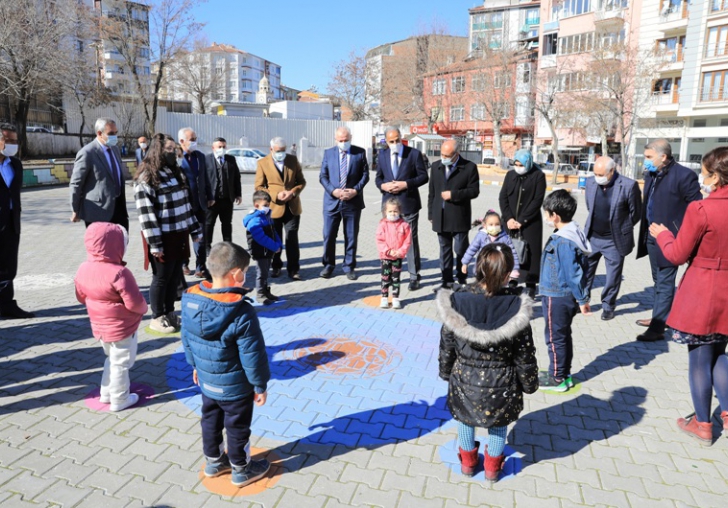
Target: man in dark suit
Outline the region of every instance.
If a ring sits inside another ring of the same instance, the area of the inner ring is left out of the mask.
[[[206,155],[205,165],[207,173],[207,180],[213,193],[213,204],[207,208],[204,234],[206,245],[206,256],[210,252],[215,224],[218,217],[220,218],[223,241],[232,242],[232,221],[234,204],[240,205],[242,201],[241,179],[239,170],[234,157],[226,154],[226,139],[219,137],[212,142],[213,153]]]
[[[178,135],[178,141],[183,151],[183,157],[181,163],[181,167],[187,178],[190,191],[191,206],[199,224],[206,225],[206,215],[208,207],[214,205],[213,192],[209,183],[206,168],[205,157],[203,153],[197,150],[197,137],[195,131],[188,126],[179,130]],[[195,276],[199,278],[205,278],[207,274],[205,266],[206,256],[206,243],[203,232],[203,238],[198,242],[193,243],[196,260]],[[188,265],[189,259],[183,266],[183,271],[185,275],[193,274]]]
[[[123,226],[128,232],[129,224],[124,185],[125,177],[122,171],[121,154],[117,146],[118,132],[115,121],[107,118],[101,118],[95,122],[96,139],[82,148],[77,154],[70,181],[72,217],[71,222],[85,221],[86,226],[94,222],[110,222]]]
[[[15,157],[18,150],[18,139],[15,126],[3,123],[0,127],[0,318],[11,319],[31,318],[35,315],[20,308],[14,298],[14,279],[17,273],[21,220],[21,205],[20,194],[23,178],[23,169],[21,161]]]
[[[646,145],[644,153],[645,158],[644,165],[646,172],[644,180],[643,206],[638,243],[637,259],[648,254],[654,283],[654,302],[651,320],[638,320],[637,324],[648,327],[647,331],[637,336],[638,341],[649,342],[664,340],[665,324],[671,308],[675,292],[675,283],[678,267],[672,264],[665,258],[655,240],[649,233],[651,223],[664,224],[676,237],[689,203],[702,199],[697,174],[691,170],[677,163],[672,157],[671,146],[666,139],[657,139]]]
[[[137,169],[146,156],[148,147],[148,139],[144,136],[138,137],[138,142],[139,148],[136,149],[136,163]]]
[[[357,242],[361,212],[365,207],[362,190],[369,180],[369,171],[365,149],[351,145],[351,131],[346,127],[339,127],[335,134],[337,145],[325,151],[319,180],[325,190],[323,207],[324,229],[324,252],[322,260],[324,267],[319,276],[330,279],[335,265],[335,246],[340,224],[344,221],[345,256],[343,268],[348,280],[357,280],[355,271]]]
[[[461,272],[461,260],[469,245],[468,236],[472,218],[471,201],[479,195],[479,177],[477,165],[459,156],[457,141],[450,139],[441,144],[441,160],[432,163],[429,185],[428,202],[428,217],[432,225],[433,230],[437,233],[440,246],[440,260],[442,277],[441,288],[451,288],[453,284],[453,241],[455,254],[455,273],[460,284],[466,284],[466,275]]]
[[[642,210],[642,202],[639,186],[635,181],[619,174],[616,170],[616,163],[609,156],[602,156],[596,160],[593,168],[594,178],[588,178],[586,188],[586,205],[589,212],[585,226],[585,233],[591,244],[591,253],[588,258],[587,289],[591,290],[599,260],[604,256],[606,267],[606,281],[602,291],[602,310],[601,319],[606,321],[614,318],[615,307],[621,284],[623,266],[625,257],[634,250],[634,227],[640,219]]]
[[[402,145],[400,130],[395,128],[390,128],[384,133],[388,148],[379,152],[375,183],[382,193],[382,204],[391,197],[397,198],[400,202],[401,212],[404,220],[410,225],[412,233],[412,244],[407,253],[408,270],[410,275],[409,290],[415,290],[419,288],[421,263],[418,235],[418,221],[421,202],[419,188],[427,183],[429,178],[422,156],[419,150]]]

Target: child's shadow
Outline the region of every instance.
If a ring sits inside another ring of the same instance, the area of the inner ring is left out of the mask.
[[[294,354],[292,358],[280,359],[274,358],[288,351],[296,351],[313,348],[326,344],[328,340],[321,338],[307,338],[309,339],[296,340],[285,344],[265,346],[268,352],[271,375],[271,379],[286,380],[302,377],[317,370],[318,367],[337,361],[346,356],[346,352],[335,350],[314,351],[307,354]]]
[[[666,341],[658,341],[653,343],[647,344],[636,342],[631,342],[623,343],[613,347],[596,357],[587,365],[582,368],[578,373],[573,376],[581,382],[586,382],[607,371],[620,367],[628,367],[633,364],[635,370],[639,370],[652,362],[658,355],[668,352],[668,345]]]

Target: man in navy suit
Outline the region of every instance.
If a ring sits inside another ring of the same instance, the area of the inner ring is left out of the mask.
[[[407,253],[407,263],[410,276],[409,290],[419,290],[421,262],[418,238],[418,221],[421,204],[419,188],[427,183],[429,179],[422,155],[420,151],[402,144],[400,130],[395,128],[390,128],[385,131],[385,137],[388,148],[379,152],[375,183],[382,193],[382,204],[392,197],[399,199],[403,219],[410,225],[412,233],[412,244]]]
[[[357,280],[355,275],[357,241],[361,212],[365,207],[362,190],[369,180],[369,171],[365,149],[351,145],[351,132],[348,127],[339,127],[335,134],[337,145],[325,151],[322,164],[319,180],[325,190],[323,208],[324,230],[324,252],[322,260],[324,267],[319,276],[330,279],[335,265],[335,246],[340,224],[343,219],[344,225],[345,253],[343,270],[349,280]]]
[[[148,139],[144,136],[138,137],[138,142],[139,148],[137,148],[135,153],[136,159],[137,169],[139,166],[146,156],[148,147]]]
[[[702,199],[697,173],[677,163],[672,156],[671,146],[666,139],[657,139],[646,145],[644,166],[646,173],[644,180],[643,207],[638,244],[637,259],[648,254],[654,283],[654,300],[652,318],[648,320],[638,320],[637,324],[648,327],[647,331],[637,336],[638,341],[649,342],[664,340],[665,324],[671,308],[675,292],[675,283],[678,267],[670,263],[664,256],[654,237],[649,234],[649,226],[653,223],[665,225],[676,237],[689,203]]]
[[[585,233],[591,244],[591,253],[588,258],[587,289],[591,290],[599,260],[604,256],[606,267],[606,281],[602,291],[602,310],[601,319],[606,321],[614,318],[615,307],[621,284],[624,259],[634,248],[634,227],[641,218],[642,204],[639,186],[635,181],[616,172],[616,164],[613,159],[607,156],[601,156],[595,162],[593,172],[595,177],[587,179],[586,192],[586,205],[589,212],[585,226]]]

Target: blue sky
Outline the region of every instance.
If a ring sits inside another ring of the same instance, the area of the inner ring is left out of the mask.
[[[332,1],[210,0],[194,9],[198,21],[206,23],[204,31],[210,42],[227,43],[281,65],[283,84],[302,90],[316,84],[320,91],[325,91],[333,65],[344,58],[353,50],[368,49],[384,43],[403,39],[420,32],[434,22],[445,27],[454,35],[467,35],[468,21],[468,9],[484,3],[473,0],[415,0],[388,2],[355,1],[347,0]]]

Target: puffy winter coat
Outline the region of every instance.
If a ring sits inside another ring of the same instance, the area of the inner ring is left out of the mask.
[[[274,224],[269,212],[265,213],[257,209],[255,209],[243,218],[243,224],[247,231],[246,235],[251,256],[256,260],[268,258],[272,258],[277,251],[282,248],[282,242],[274,228]]]
[[[123,261],[126,242],[126,233],[119,225],[103,222],[97,222],[89,225],[85,233],[85,244],[87,252],[87,260],[80,265],[75,278],[75,287],[77,300],[86,306],[89,316],[94,337],[105,342],[115,342],[125,339],[136,332],[143,316],[147,311],[148,307],[133,275]]]
[[[254,393],[265,393],[270,376],[269,365],[263,336],[255,310],[245,298],[243,288],[213,289],[209,282],[205,281],[188,289],[182,296],[182,320],[181,337],[187,361],[196,369],[201,390],[209,398],[221,401],[239,400]]]
[[[449,382],[448,406],[455,420],[473,426],[489,428],[495,426],[505,426],[516,420],[523,409],[523,393],[534,393],[538,388],[538,370],[530,323],[532,313],[531,300],[525,295],[519,295],[517,291],[505,289],[493,297],[486,297],[480,286],[472,285],[463,287],[457,291],[439,290],[437,297],[437,307],[442,322],[439,361],[440,377]]]
[[[393,222],[384,218],[380,220],[376,233],[376,241],[380,259],[387,260],[403,259],[406,255],[410,247],[412,234],[410,225],[402,219]],[[387,253],[391,250],[399,251],[397,256],[391,256]]]

